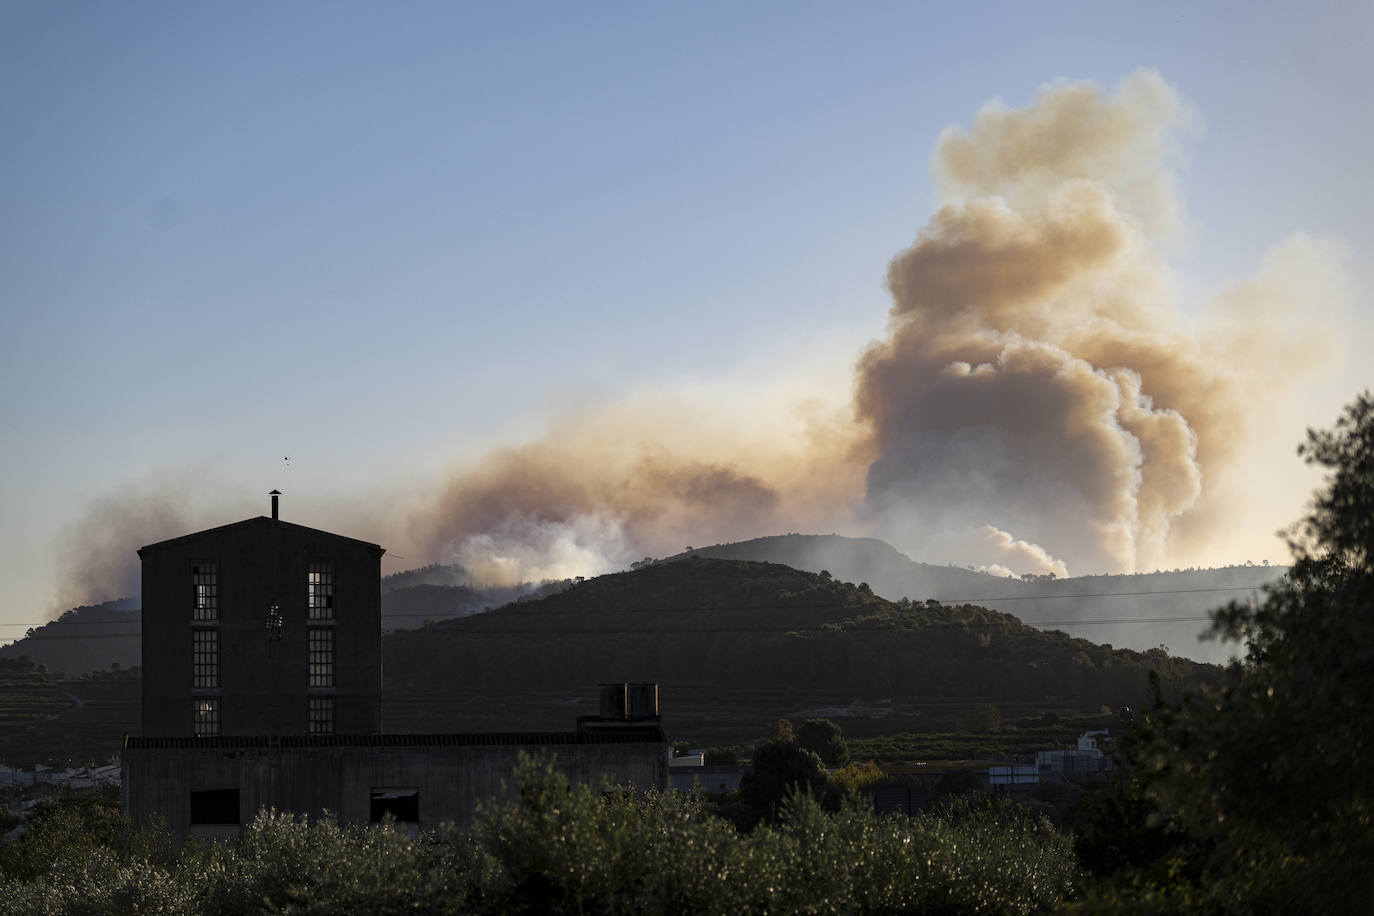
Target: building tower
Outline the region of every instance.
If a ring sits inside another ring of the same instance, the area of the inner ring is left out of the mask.
[[[385,549],[377,545],[279,520],[279,492],[271,492],[271,518],[262,516],[145,546],[138,551],[142,564],[143,733],[144,737],[330,735],[376,734],[381,728],[381,646],[380,561]]]

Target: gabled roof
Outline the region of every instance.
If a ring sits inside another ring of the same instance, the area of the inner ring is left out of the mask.
[[[226,532],[231,529],[251,527],[267,530],[269,526],[277,530],[286,529],[319,537],[332,539],[366,547],[376,551],[379,557],[385,552],[384,548],[377,544],[356,539],[263,516],[253,518],[184,535],[145,546],[137,551],[141,558],[146,552],[156,551],[204,537]]]

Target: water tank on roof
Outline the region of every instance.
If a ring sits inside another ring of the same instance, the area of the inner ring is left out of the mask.
[[[629,718],[634,719],[655,719],[659,718],[658,695],[658,683],[634,683],[628,685],[629,699]]]
[[[610,683],[601,685],[599,718],[603,720],[622,720],[628,717],[629,712],[628,691],[629,684],[624,683]]]

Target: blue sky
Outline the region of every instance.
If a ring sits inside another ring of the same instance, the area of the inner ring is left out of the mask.
[[[42,621],[62,599],[63,556],[93,499],[166,482],[215,488],[227,520],[260,513],[274,485],[309,507],[439,472],[451,461],[537,430],[569,405],[614,399],[627,390],[766,371],[819,341],[854,354],[885,325],[885,265],[928,219],[934,200],[926,160],[942,127],[967,123],[989,98],[1019,106],[1055,78],[1115,81],[1141,66],[1157,68],[1200,115],[1198,128],[1182,139],[1181,186],[1191,231],[1172,259],[1182,288],[1200,297],[1253,269],[1266,248],[1295,230],[1347,241],[1361,306],[1374,282],[1374,187],[1367,101],[1374,5],[1353,2],[1260,8],[1253,4],[107,4],[0,3],[0,415],[1,621]],[[1345,399],[1374,375],[1355,358],[1333,388]],[[1329,423],[1339,399],[1314,405],[1313,423]]]

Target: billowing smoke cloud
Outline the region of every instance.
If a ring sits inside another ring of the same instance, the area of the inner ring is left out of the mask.
[[[745,416],[735,415],[743,401],[730,402],[713,391],[698,397],[653,395],[579,415],[537,442],[488,454],[450,482],[437,504],[418,518],[417,535],[435,559],[464,565],[481,582],[499,584],[623,568],[646,555],[658,556],[732,539],[826,524],[853,524],[849,510],[862,485],[862,447],[844,413],[810,402],[790,403],[791,390],[770,397],[754,391]]]
[[[1010,572],[1009,568],[1001,564],[1007,563],[1031,573],[1042,575],[1050,574],[1060,577],[1068,577],[1067,567],[1064,562],[1050,555],[1044,548],[1013,537],[1009,534],[990,525],[986,525],[980,530],[988,547],[997,553],[1001,562],[994,563],[992,567]]]
[[[1184,112],[1170,87],[1153,71],[1127,77],[1112,95],[1085,84],[1048,87],[1024,110],[987,106],[968,131],[946,130],[931,160],[943,204],[912,245],[891,263],[888,279],[893,298],[888,338],[873,345],[859,362],[856,408],[870,424],[877,456],[867,474],[867,500],[885,534],[930,559],[944,559],[941,541],[948,532],[983,523],[1053,550],[1081,571],[1130,571],[1158,566],[1177,554],[1171,538],[1176,522],[1203,507],[1209,483],[1221,477],[1249,437],[1249,424],[1271,407],[1264,394],[1285,388],[1331,346],[1311,277],[1333,273],[1332,253],[1311,239],[1295,238],[1269,253],[1261,278],[1229,293],[1199,318],[1187,318],[1174,302],[1160,244],[1177,229],[1181,211],[1166,162],[1170,136]]]
[[[1089,83],[1045,87],[1023,110],[987,105],[968,130],[951,128],[940,137],[930,163],[941,205],[911,247],[894,258],[887,277],[893,300],[888,333],[859,358],[850,409],[800,415],[747,391],[695,411],[662,396],[573,417],[542,440],[490,455],[461,472],[419,524],[420,537],[436,558],[459,561],[492,582],[620,567],[640,555],[794,529],[876,532],[923,561],[969,564],[1016,573],[1130,571],[1183,562],[1228,519],[1236,493],[1224,483],[1258,416],[1271,416],[1280,394],[1333,348],[1321,311],[1341,307],[1339,249],[1298,235],[1268,253],[1258,277],[1229,289],[1199,315],[1178,306],[1162,250],[1186,222],[1169,165],[1174,134],[1191,120],[1186,108],[1159,74],[1141,70],[1109,92]],[[740,434],[779,412],[793,419],[784,437]],[[727,420],[719,411],[721,402],[750,404],[753,415]]]

